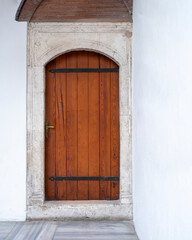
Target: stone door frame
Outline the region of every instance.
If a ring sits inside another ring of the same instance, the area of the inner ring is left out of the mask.
[[[132,219],[132,214],[133,210],[132,203],[132,169],[131,150],[132,140],[131,133],[132,129],[131,98],[131,43],[132,23],[28,23],[28,32],[27,93],[27,214],[27,219],[69,219],[73,220],[82,219]],[[44,67],[46,63],[58,56],[67,52],[77,50],[85,50],[98,52],[110,58],[119,65],[120,130],[120,199],[113,201],[94,200],[82,201],[45,201],[44,196],[44,138],[45,94],[45,71]]]

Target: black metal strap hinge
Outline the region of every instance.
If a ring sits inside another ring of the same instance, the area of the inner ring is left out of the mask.
[[[112,177],[114,176],[100,177],[87,177],[83,176],[77,177],[70,177],[65,176],[61,177],[50,177],[49,180],[54,181],[119,181],[119,177],[118,176]]]
[[[54,73],[100,73],[115,72],[119,72],[119,68],[78,68],[78,69],[76,68],[74,69],[53,69],[49,70],[49,72]]]

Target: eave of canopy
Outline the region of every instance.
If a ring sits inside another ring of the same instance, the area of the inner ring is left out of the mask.
[[[132,0],[22,0],[16,14],[16,21],[39,22],[59,22],[76,21],[74,22],[81,21],[110,21],[114,22],[117,21],[121,21],[125,22],[128,21],[132,21]]]

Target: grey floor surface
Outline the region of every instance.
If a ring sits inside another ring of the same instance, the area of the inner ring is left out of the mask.
[[[133,226],[131,222],[125,221],[117,221],[119,222],[111,221],[84,221],[62,222],[35,221],[30,221],[28,222],[0,222],[0,240],[53,240],[114,240],[138,240]]]

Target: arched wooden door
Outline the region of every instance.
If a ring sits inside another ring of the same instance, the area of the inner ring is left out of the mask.
[[[74,51],[58,57],[47,64],[46,69],[46,95],[45,100],[46,104],[45,123],[45,200],[114,200],[119,199],[119,176],[120,172],[119,167],[120,163],[119,156],[119,147],[120,143],[119,132],[119,70],[117,65],[110,59],[100,54],[94,52],[80,51]]]

